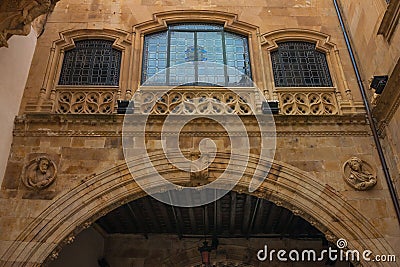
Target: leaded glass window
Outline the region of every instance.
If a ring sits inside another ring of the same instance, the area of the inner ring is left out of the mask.
[[[117,86],[119,83],[120,68],[121,60],[121,51],[112,48],[113,41],[92,39],[88,40],[75,41],[76,47],[65,52],[59,83],[61,85],[94,85]]]
[[[272,52],[271,55],[273,70],[275,85],[277,87],[333,87],[325,54],[315,49],[315,44],[306,42],[294,42],[289,42],[278,43],[278,49]]]
[[[250,86],[251,75],[248,44],[247,38],[241,35],[225,31],[222,25],[194,23],[180,24],[170,25],[167,31],[146,35],[144,42],[142,84],[149,85],[180,85],[185,84],[202,85],[205,80],[209,84],[228,86]],[[184,68],[174,68],[174,66],[186,63]],[[198,62],[208,63],[209,62],[214,64],[202,64]]]

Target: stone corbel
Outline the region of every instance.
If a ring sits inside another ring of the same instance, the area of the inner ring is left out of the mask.
[[[49,14],[59,0],[44,0],[22,1],[24,0],[15,1],[5,0],[0,5],[0,10],[4,10],[0,14],[0,47],[8,47],[8,39],[13,35],[28,35],[30,32],[32,26],[33,26],[38,35],[42,32],[45,24],[47,15],[42,17],[41,16],[45,14]],[[34,22],[37,18],[39,19],[35,22]]]

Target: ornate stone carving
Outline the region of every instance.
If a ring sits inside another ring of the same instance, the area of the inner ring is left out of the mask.
[[[207,181],[209,177],[209,168],[208,170],[210,158],[207,154],[191,153],[192,163],[191,161],[191,166],[190,179],[196,181],[207,182]]]
[[[6,10],[0,14],[0,47],[5,46],[7,47],[7,41],[10,36],[15,35],[25,35],[29,34],[31,27],[31,22],[41,15],[51,12],[55,5],[59,0],[27,0],[9,1],[5,0],[0,5],[0,10]]]
[[[90,114],[110,114],[113,112],[115,100],[115,94],[114,90],[95,90],[97,91],[75,89],[73,90],[57,90],[57,100],[55,110],[56,113]]]
[[[68,237],[67,237],[66,241],[65,239],[66,244],[72,244],[74,242],[75,238],[76,237],[72,235]]]
[[[211,89],[205,90],[192,89],[178,90],[173,90],[163,94],[156,90],[143,90],[140,95],[140,99],[135,99],[135,103],[139,103],[141,113],[148,114],[230,114],[249,115],[253,113],[251,107],[254,107],[255,93],[250,91],[244,92],[239,94],[219,88],[216,90]]]
[[[54,260],[58,258],[59,254],[59,252],[55,251],[53,251],[49,257],[50,257],[50,260]]]
[[[286,92],[279,92],[278,95],[280,100],[282,113],[286,115],[334,115],[339,113],[339,110],[334,92]]]
[[[91,227],[92,223],[91,221],[88,221],[86,222],[82,225],[83,230],[84,229],[89,229],[87,228]]]
[[[373,170],[369,164],[357,157],[352,157],[344,163],[343,168],[343,172],[344,178],[348,184],[357,190],[367,190],[373,187],[377,182],[376,175],[371,173]]]
[[[26,187],[36,190],[41,190],[48,187],[53,183],[56,178],[57,170],[55,163],[46,156],[40,156],[29,162],[25,167],[23,176],[22,180]]]
[[[328,241],[335,244],[338,238],[329,230],[326,230],[328,231],[324,231],[326,232],[324,233],[327,240]]]

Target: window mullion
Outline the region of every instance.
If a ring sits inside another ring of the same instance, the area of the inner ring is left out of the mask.
[[[170,57],[171,39],[171,31],[168,30],[167,33],[167,57],[166,74],[166,85],[170,85]]]
[[[287,78],[285,64],[283,60],[283,48],[278,48],[279,57],[278,61],[279,59],[282,69],[282,76],[284,80],[284,85],[282,86],[289,86],[288,84],[288,80]]]
[[[197,32],[194,32],[194,63],[193,61],[195,68],[195,83],[196,85],[199,81],[198,66],[198,61],[199,57],[198,57],[197,36]]]
[[[221,32],[222,44],[223,56],[224,72],[225,82],[225,86],[228,86],[229,84],[229,78],[227,68],[227,57],[226,46],[225,33],[224,31]]]
[[[96,48],[97,50],[96,44],[93,49],[90,48],[91,51],[90,56],[88,75],[88,84],[92,84],[93,80],[93,70],[96,54]],[[99,69],[100,73],[99,77],[98,77],[100,80],[101,76],[101,69]]]

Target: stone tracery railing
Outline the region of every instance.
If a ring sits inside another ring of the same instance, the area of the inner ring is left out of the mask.
[[[298,88],[292,89],[294,88],[279,90],[278,95],[280,106],[281,114],[288,115],[335,115],[341,113],[336,99],[335,92],[329,88]]]
[[[225,88],[216,87],[214,88],[176,88],[166,92],[160,92],[160,90],[149,88],[144,88],[139,91],[134,100],[135,106],[140,110],[134,112],[146,114],[184,114],[188,115],[195,114],[229,114],[248,115],[252,114],[255,109],[257,91],[253,88],[235,89],[235,92]]]
[[[255,111],[260,112],[261,101],[259,95],[259,91],[255,88],[236,88],[232,91],[226,88],[220,87],[193,87],[175,88],[170,90],[166,90],[162,88],[145,87],[136,92],[134,98],[135,113],[142,114],[169,115],[167,114],[186,115],[202,114],[205,115],[213,114],[220,115],[225,114],[252,115]],[[114,109],[117,98],[117,88],[75,87],[61,87],[56,89],[56,99],[53,111],[56,113],[67,114],[110,114],[114,113]],[[341,114],[334,90],[330,88],[281,88],[277,90],[277,95],[279,100],[280,114],[285,115],[334,115]]]
[[[56,102],[54,112],[57,113],[68,114],[66,113],[79,114],[112,114],[114,110],[114,106],[116,99],[116,91],[114,88],[110,89],[98,88],[65,88],[57,90],[56,96]]]

